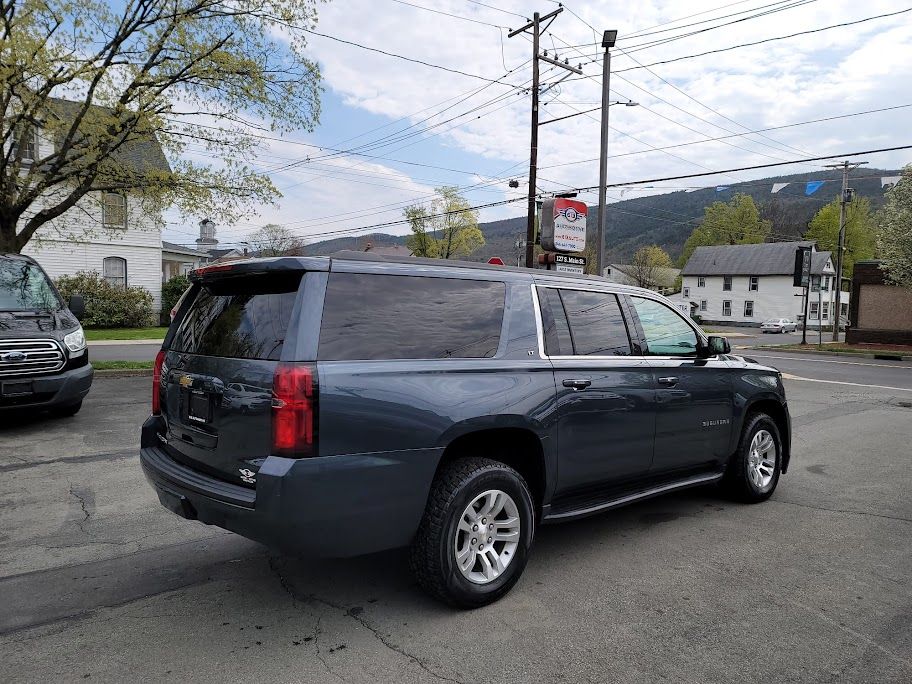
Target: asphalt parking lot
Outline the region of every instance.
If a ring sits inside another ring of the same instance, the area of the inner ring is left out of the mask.
[[[763,361],[783,368],[794,425],[792,467],[769,502],[754,507],[734,504],[705,489],[653,500],[580,522],[541,528],[527,571],[511,594],[495,605],[471,612],[451,611],[420,594],[408,574],[404,554],[394,552],[345,561],[312,561],[286,557],[218,529],[180,519],[163,510],[141,474],[137,454],[138,427],[148,412],[149,378],[99,379],[80,414],[71,419],[30,419],[0,426],[0,650],[5,682],[109,681],[494,682],[785,682],[912,682],[912,363],[764,353]]]

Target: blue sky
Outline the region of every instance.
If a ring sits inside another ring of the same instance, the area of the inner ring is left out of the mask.
[[[912,143],[905,109],[714,141],[708,140],[764,128],[912,103],[912,13],[700,57],[658,64],[690,55],[906,9],[894,0],[829,0],[771,3],[775,13],[716,28],[771,4],[768,0],[585,2],[571,2],[543,37],[542,47],[585,64],[583,78],[562,83],[544,95],[542,119],[593,108],[601,97],[599,53],[593,29],[618,28],[611,99],[634,99],[640,107],[613,107],[610,154],[609,183],[616,183]],[[356,233],[358,228],[402,218],[402,206],[429,200],[435,186],[445,183],[466,186],[483,184],[464,193],[474,205],[521,197],[526,193],[529,137],[529,95],[518,87],[528,84],[531,46],[525,38],[504,36],[535,8],[550,11],[557,3],[490,2],[497,10],[466,0],[353,0],[319,5],[319,32],[495,80],[513,69],[500,85],[396,59],[317,36],[310,38],[310,50],[321,66],[325,87],[320,124],[313,133],[298,133],[264,145],[253,163],[265,171],[291,159],[327,154],[298,143],[352,149],[369,143],[374,159],[347,154],[306,162],[271,176],[284,195],[275,206],[258,207],[231,226],[218,226],[218,237],[224,244],[238,244],[265,222],[280,223],[309,240]],[[538,187],[546,192],[598,182],[598,157],[599,114],[575,117],[541,128]],[[664,189],[629,188],[624,198],[696,185],[711,186],[773,175],[778,171],[761,170],[660,184]],[[187,244],[196,235],[194,220],[170,216],[164,239]],[[910,153],[865,156],[873,167],[897,167],[912,160]],[[482,221],[524,215],[524,203],[482,210]],[[393,144],[382,138],[398,130],[413,134],[418,124],[436,128]],[[781,174],[820,170],[820,163],[783,166]],[[705,28],[709,31],[661,44],[651,42]],[[552,83],[558,70],[543,69],[543,82]],[[400,224],[382,230],[401,234],[408,229]],[[521,182],[517,191],[507,187],[510,177]],[[653,148],[682,145],[662,152]],[[594,204],[594,194],[581,198]]]

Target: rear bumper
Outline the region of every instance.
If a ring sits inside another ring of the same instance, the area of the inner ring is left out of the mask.
[[[28,409],[44,410],[75,403],[82,400],[90,390],[94,374],[93,367],[88,363],[84,366],[52,375],[22,376],[0,378],[0,412],[5,411]],[[13,383],[30,383],[30,392],[19,392]]]
[[[431,483],[442,450],[434,449],[297,459],[269,456],[259,470],[255,489],[228,483],[178,463],[153,441],[157,419],[152,417],[144,427],[140,461],[146,477],[156,490],[162,505],[181,516],[224,528],[261,543],[293,553],[326,557],[348,557],[408,545],[412,540],[422,517]]]

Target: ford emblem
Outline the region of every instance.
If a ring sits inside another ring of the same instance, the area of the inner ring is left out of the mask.
[[[28,358],[28,354],[24,352],[20,351],[11,351],[0,355],[0,361],[13,363],[26,361]]]

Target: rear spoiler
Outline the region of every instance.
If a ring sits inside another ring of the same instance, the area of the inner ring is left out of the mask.
[[[329,271],[329,259],[325,257],[276,257],[270,258],[246,259],[208,265],[190,272],[189,277],[192,282],[203,282],[214,278],[235,277],[272,273],[300,271]]]

